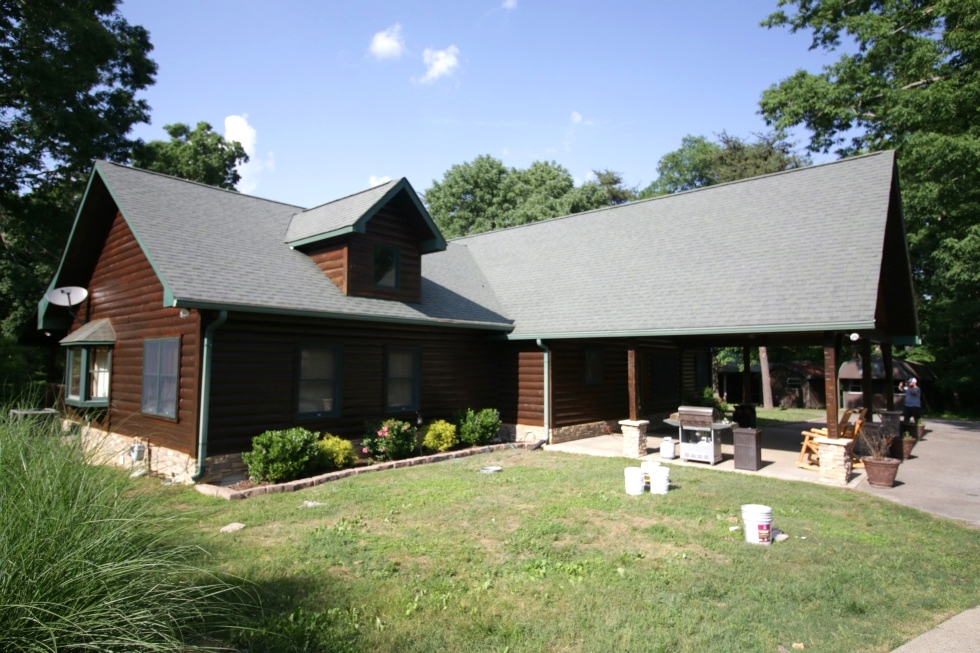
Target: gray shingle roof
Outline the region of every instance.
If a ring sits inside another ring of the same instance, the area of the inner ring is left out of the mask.
[[[287,246],[284,238],[314,236],[358,220],[402,179],[308,211],[295,207],[101,161],[96,168],[164,284],[169,302],[177,305],[317,315],[325,317],[453,324],[511,330],[510,338],[700,334],[873,328],[894,162],[894,153],[884,152],[454,240],[444,250],[422,256],[422,298],[419,304],[345,296],[306,255]]]
[[[323,234],[339,231],[351,227],[391,189],[402,180],[394,180],[355,194],[342,198],[296,214],[290,222],[285,235],[285,242],[292,243]]]
[[[445,253],[447,258],[424,267],[439,271],[423,283],[421,304],[413,304],[344,295],[307,255],[284,244],[283,235],[299,208],[106,162],[98,162],[97,168],[166,288],[180,306],[216,306],[274,312],[308,313],[326,316],[404,321],[440,322],[481,325],[496,328],[509,327],[510,322],[499,313],[492,293],[477,281],[481,277],[464,250]]]
[[[473,236],[452,241],[467,248],[493,289],[505,315],[516,322],[510,338],[569,337],[578,334],[671,334],[767,331],[821,330],[831,323],[841,328],[873,328],[894,158],[893,152],[884,152]]]
[[[59,343],[63,345],[74,344],[91,344],[116,343],[116,335],[109,319],[98,319],[82,326],[74,332],[64,338]]]

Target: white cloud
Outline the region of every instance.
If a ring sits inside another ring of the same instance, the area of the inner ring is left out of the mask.
[[[504,0],[502,8],[506,10],[512,10],[517,8],[517,0]]]
[[[573,111],[571,115],[571,121],[574,123],[581,123],[583,119],[582,115],[576,111]]]
[[[432,83],[438,78],[452,74],[453,70],[459,66],[458,60],[459,50],[455,45],[451,45],[444,50],[435,50],[430,48],[426,48],[423,53],[423,59],[427,69],[426,74],[419,80],[423,83]]]
[[[369,186],[374,187],[391,181],[391,178],[388,176],[377,177],[379,176],[369,175]]]
[[[249,162],[238,166],[237,170],[241,178],[237,186],[238,190],[244,193],[253,192],[258,186],[258,176],[264,171],[274,171],[274,159],[271,151],[266,154],[264,158],[258,156],[256,147],[257,143],[257,132],[247,121],[247,114],[226,116],[224,123],[224,138],[229,141],[238,141],[249,156]]]
[[[399,58],[403,53],[405,49],[405,44],[404,39],[401,34],[401,24],[396,24],[387,29],[377,33],[373,36],[369,48],[369,52],[378,59]]]

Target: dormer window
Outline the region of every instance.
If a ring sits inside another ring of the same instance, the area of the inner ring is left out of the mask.
[[[399,251],[397,248],[384,245],[375,245],[373,256],[373,285],[377,287],[395,289],[399,288]]]

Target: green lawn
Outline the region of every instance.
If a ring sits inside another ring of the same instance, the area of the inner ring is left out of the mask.
[[[251,650],[456,651],[773,651],[800,642],[810,651],[887,651],[956,613],[980,603],[980,541],[977,531],[857,492],[686,467],[672,467],[672,489],[668,495],[627,496],[622,473],[628,461],[528,451],[517,455],[509,451],[430,465],[356,476],[298,493],[271,495],[228,504],[184,488],[166,488],[164,509],[183,511],[195,520],[189,536],[212,552],[214,569],[250,580],[263,596],[264,618],[252,620],[257,630],[247,638]],[[775,525],[791,538],[768,548],[744,543],[741,531],[731,531],[744,503],[772,505]],[[219,527],[236,520],[248,526],[235,534],[218,534]],[[492,463],[503,466],[501,473],[484,476],[478,468]],[[320,501],[323,506],[303,508],[303,501]]]

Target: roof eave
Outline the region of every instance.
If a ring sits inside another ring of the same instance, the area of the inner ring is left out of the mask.
[[[550,332],[509,334],[507,340],[564,339],[614,338],[633,337],[652,337],[665,338],[695,336],[712,336],[781,333],[852,331],[874,329],[874,321],[870,322],[852,322],[770,325],[757,325],[734,327],[712,327],[665,329],[647,329],[580,332]]]

